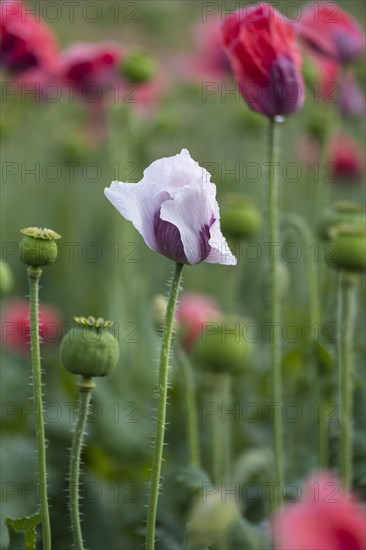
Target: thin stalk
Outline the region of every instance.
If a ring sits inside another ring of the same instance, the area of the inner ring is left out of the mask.
[[[198,421],[197,407],[195,394],[194,381],[192,369],[190,362],[184,350],[177,346],[176,353],[183,372],[185,396],[186,402],[186,425],[190,458],[190,463],[195,466],[200,466],[200,453],[199,444]]]
[[[281,363],[280,320],[280,305],[278,271],[279,259],[279,211],[278,166],[277,123],[274,119],[270,119],[268,130],[268,190],[267,195],[269,219],[269,240],[271,248],[272,257],[270,259],[271,287],[270,291],[271,301],[271,319],[273,330],[272,355],[273,395],[274,407],[274,445],[275,467],[275,478],[276,486],[274,502],[275,507],[280,506],[282,502],[283,480],[284,482],[283,467],[283,433],[282,410],[282,382]]]
[[[43,408],[41,369],[40,344],[39,337],[39,281],[42,271],[39,267],[28,267],[27,271],[30,295],[30,331],[33,384],[33,395],[36,411],[36,433],[38,464],[38,471],[40,488],[42,528],[43,546],[44,550],[51,550],[51,533],[48,504],[47,487],[46,452],[46,445]]]
[[[353,377],[354,373],[353,358],[353,340],[356,308],[355,295],[356,284],[355,275],[344,272],[341,275],[340,289],[341,293],[341,315],[339,319],[339,326],[342,327],[340,345],[340,410],[340,470],[342,482],[345,489],[350,489],[352,482],[352,455],[353,433]]]
[[[90,400],[92,391],[95,386],[91,378],[86,378],[82,377],[81,381],[78,386],[79,390],[79,406],[78,417],[73,438],[70,460],[69,499],[71,526],[74,546],[76,550],[84,550],[83,538],[81,529],[79,503],[79,484],[80,472],[81,454],[85,430],[89,409]]]
[[[313,234],[305,221],[300,217],[296,215],[287,215],[283,221],[283,226],[296,230],[299,234],[303,244],[306,278],[308,285],[309,325],[309,337],[312,332],[315,336],[314,345],[319,334],[320,317],[319,290],[317,270],[312,251],[312,245],[314,241]],[[318,458],[320,467],[325,469],[328,465],[329,457],[329,431],[328,427],[326,409],[328,401],[325,394],[329,385],[326,382],[326,387],[320,386],[319,420],[318,425]],[[312,363],[317,362],[316,351],[313,345],[309,355],[309,359]],[[311,384],[318,378],[317,370],[313,369],[309,372],[312,376]]]
[[[286,216],[283,221],[283,226],[295,229],[300,236],[304,247],[304,258],[307,282],[308,286],[309,308],[309,320],[310,328],[316,335],[318,332],[320,317],[319,294],[319,288],[316,264],[312,250],[312,246],[314,242],[314,237],[306,222],[299,216],[292,214]]]
[[[177,262],[171,286],[169,299],[167,307],[166,317],[161,349],[159,370],[158,391],[157,416],[155,441],[153,454],[152,471],[148,508],[147,525],[146,546],[147,550],[154,550],[155,546],[155,527],[157,511],[159,489],[164,439],[167,400],[168,380],[168,364],[173,330],[175,310],[180,289],[180,285],[182,276],[183,265]]]

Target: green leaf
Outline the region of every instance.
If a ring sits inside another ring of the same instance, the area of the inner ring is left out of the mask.
[[[36,550],[37,527],[41,522],[41,517],[40,513],[35,513],[30,516],[20,518],[12,519],[8,517],[6,518],[5,523],[8,529],[9,537],[9,543],[8,550]]]

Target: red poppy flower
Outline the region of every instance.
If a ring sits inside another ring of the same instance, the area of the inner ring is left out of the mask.
[[[341,63],[347,63],[353,61],[362,54],[365,48],[365,36],[363,31],[354,18],[340,8],[337,4],[330,2],[321,2],[317,1],[306,6],[302,12],[301,17],[296,26],[299,36],[309,48],[316,52],[320,53]]]
[[[261,3],[254,6],[249,6],[231,14],[223,23],[221,28],[224,46],[231,63],[232,68],[239,85],[241,93],[252,109],[267,116],[286,115],[297,111],[302,107],[304,100],[304,82],[300,71],[301,67],[301,58],[295,40],[295,31],[291,23],[269,4]]]
[[[37,21],[34,15],[30,12],[25,3],[20,0],[3,0],[0,5],[0,32],[1,36],[0,51],[0,64],[13,74],[18,74],[30,69],[39,68],[46,71],[54,71],[57,65],[58,59],[58,50],[55,38],[44,22]]]
[[[176,318],[179,323],[182,347],[188,351],[190,350],[205,327],[205,323],[220,319],[222,315],[219,307],[213,299],[203,294],[195,293],[185,293],[182,297],[179,307],[176,314]]]
[[[357,142],[350,136],[346,134],[340,134],[334,138],[330,145],[329,162],[334,177],[335,183],[341,184],[345,182],[357,182],[362,174],[364,167],[364,160],[362,150]]]
[[[279,550],[365,550],[366,533],[365,512],[360,505],[352,495],[343,491],[338,480],[325,473],[314,477],[308,481],[305,487],[305,493],[299,502],[286,506],[274,519],[273,531],[275,543],[275,547]]]
[[[122,51],[119,45],[114,43],[107,42],[98,44],[75,43],[64,51],[62,55],[62,67],[61,71],[65,80],[72,85],[83,97],[83,99],[94,102],[100,100],[104,92],[112,88],[114,84],[120,80],[118,73],[118,66],[122,58]]]
[[[26,355],[30,353],[30,316],[29,303],[26,299],[16,298],[6,302],[1,311],[1,346],[13,353],[20,355]],[[39,318],[40,322],[39,333],[41,340],[46,344],[50,344],[59,340],[62,334],[62,327],[60,315],[57,309],[49,305],[41,304],[39,311]]]

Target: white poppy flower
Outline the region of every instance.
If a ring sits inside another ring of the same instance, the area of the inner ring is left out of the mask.
[[[126,220],[130,220],[150,248],[179,263],[193,265],[203,262],[232,265],[236,265],[236,259],[231,252],[226,241],[221,232],[219,207],[216,198],[216,185],[210,182],[211,175],[190,157],[188,150],[183,149],[180,154],[153,162],[144,172],[142,180],[137,184],[113,182],[110,187],[105,189],[105,195]]]

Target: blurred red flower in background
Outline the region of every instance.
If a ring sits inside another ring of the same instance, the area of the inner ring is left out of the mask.
[[[265,2],[236,11],[225,19],[221,27],[224,46],[231,63],[232,69],[239,84],[241,94],[252,109],[266,116],[286,115],[297,111],[302,107],[304,100],[304,82],[300,71],[301,67],[301,57],[295,42],[295,31],[293,25],[281,14],[270,5]]]
[[[54,36],[44,22],[37,21],[35,15],[33,15],[25,3],[20,0],[3,0],[0,5],[0,32],[1,36],[0,51],[0,65],[4,66],[8,71],[15,75],[32,69],[39,68],[45,71],[52,73],[57,69],[58,61],[58,47]]]
[[[302,11],[300,20],[296,23],[296,28],[299,36],[309,48],[317,53],[320,53],[340,63],[346,63],[351,62],[358,58],[363,52],[365,48],[365,34],[354,18],[346,12],[341,9],[336,3],[330,2],[320,2],[316,1],[305,6]]]
[[[354,116],[356,117],[364,114],[366,109],[365,101],[365,97],[363,92],[360,88],[354,75],[352,71],[348,71],[341,84],[340,89],[340,109],[343,115],[348,116]]]
[[[180,337],[182,347],[187,351],[191,349],[199,336],[205,328],[205,323],[221,319],[222,314],[218,305],[212,298],[204,294],[196,293],[184,293],[180,301],[180,304],[176,314],[176,319],[179,325]]]
[[[329,161],[335,182],[341,184],[344,182],[356,182],[362,174],[364,169],[364,162],[363,153],[361,148],[357,141],[348,134],[343,133],[338,135],[331,141],[329,151]]]
[[[6,302],[1,310],[1,346],[9,352],[19,355],[25,355],[30,354],[30,314],[29,303],[26,299],[14,298]],[[60,339],[62,335],[62,322],[61,317],[58,311],[55,307],[48,305],[40,304],[39,315],[40,322],[39,333],[41,340],[45,344],[50,344],[54,343]]]
[[[305,493],[299,502],[287,506],[274,518],[273,531],[275,546],[278,550],[366,550],[366,532],[365,511],[352,495],[343,491],[338,480],[327,474],[319,474],[308,480],[305,486]]]
[[[195,54],[181,60],[179,64],[181,71],[182,67],[184,75],[202,81],[208,78],[212,78],[216,80],[225,80],[231,73],[230,63],[222,47],[222,42],[220,24],[221,19],[218,17],[212,17],[205,22],[200,22],[194,29],[194,33],[193,37],[196,48]]]
[[[113,86],[120,80],[118,69],[123,57],[123,52],[121,47],[117,43],[109,42],[103,42],[98,44],[86,43],[76,43],[71,46],[62,52],[61,65],[61,73],[64,80],[73,86],[76,91],[81,94],[84,100],[91,102],[96,102],[101,100],[104,93],[111,90]]]

